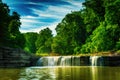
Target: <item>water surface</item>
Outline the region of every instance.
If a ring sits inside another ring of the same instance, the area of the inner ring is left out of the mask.
[[[120,67],[95,67],[87,66],[89,67],[83,66],[75,66],[69,67],[71,66],[65,66],[67,67],[61,66],[63,67],[30,67],[22,69],[2,69],[1,67],[0,72],[0,80],[120,80]]]

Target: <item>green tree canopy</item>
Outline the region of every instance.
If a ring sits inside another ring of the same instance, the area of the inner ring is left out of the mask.
[[[52,32],[49,28],[44,28],[46,29],[41,30],[39,33],[37,40],[35,44],[36,44],[37,51],[38,55],[40,53],[50,53],[51,51],[52,35],[53,37]]]
[[[52,47],[53,51],[55,51],[57,53],[61,53],[61,51],[62,51],[62,54],[70,54],[75,53],[74,50],[77,46],[81,46],[85,41],[86,37],[86,33],[85,26],[83,21],[82,14],[79,10],[78,12],[73,12],[69,14],[67,14],[63,20],[62,19],[61,23],[58,24],[56,28],[57,36],[54,38]],[[59,51],[60,50],[55,50],[55,49],[59,49],[61,50]],[[62,50],[60,49],[62,49],[64,50]]]
[[[0,1],[0,46],[7,46],[14,47],[23,48],[25,43],[25,41],[24,36],[20,33],[19,29],[21,24],[20,20],[20,16],[17,12],[13,12],[11,16],[10,11],[10,10],[8,6],[7,5],[7,4],[1,2],[3,1]]]
[[[35,55],[36,51],[36,47],[35,43],[37,39],[38,35],[38,33],[30,32],[26,33],[24,33],[25,41],[26,39],[24,50],[30,53],[34,53]]]
[[[9,17],[10,17],[9,13],[10,11],[8,6],[6,6],[8,5],[1,2],[0,5],[0,45],[6,45],[8,44],[9,38],[8,26],[9,22]],[[6,43],[7,44],[5,44],[5,43]]]

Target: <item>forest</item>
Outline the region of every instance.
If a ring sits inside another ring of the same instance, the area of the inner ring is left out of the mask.
[[[62,55],[85,54],[110,51],[116,51],[120,52],[120,0],[85,0],[85,2],[83,4],[83,9],[82,9],[79,11],[73,11],[65,16],[60,23],[56,26],[56,30],[57,34],[54,36],[53,37],[52,31],[48,28],[42,30],[38,33],[32,32],[25,33],[21,33],[19,29],[21,24],[20,19],[20,15],[16,12],[12,12],[12,14],[10,14],[10,10],[8,5],[7,7],[7,4],[0,2],[0,46],[6,46],[16,48],[20,48],[30,53],[31,54],[35,54],[37,55],[47,53],[56,53]]]

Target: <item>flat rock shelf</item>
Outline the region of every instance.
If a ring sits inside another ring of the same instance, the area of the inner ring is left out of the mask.
[[[37,62],[35,60],[37,59],[34,59],[34,56],[32,56],[26,52],[21,49],[15,48],[17,49],[13,48],[5,47],[0,47],[0,67],[5,67],[3,68],[8,67],[8,68],[11,67],[17,67],[15,68],[21,67],[25,67],[30,66],[35,64],[31,61]]]

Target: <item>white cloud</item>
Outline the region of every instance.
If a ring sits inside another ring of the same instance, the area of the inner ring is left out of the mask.
[[[21,26],[25,28],[27,28],[31,27],[29,28],[34,27],[32,28],[37,27],[39,26],[37,25],[43,25],[44,24],[48,25],[50,23],[44,22],[41,20],[39,20],[43,18],[37,17],[36,17],[28,15],[29,16],[22,16],[20,22],[21,20],[22,24]]]
[[[27,2],[27,4],[29,4],[41,6],[45,6],[45,5],[41,3],[31,2]]]
[[[55,35],[56,35],[56,33],[55,29],[57,25],[59,22],[55,22],[55,23],[48,25],[50,26],[46,26],[38,27],[33,29],[25,30],[21,28],[20,30],[22,33],[31,32],[35,32],[40,33],[38,32],[48,27],[51,31],[52,29],[52,34]]]
[[[48,9],[49,11],[53,12],[53,11],[57,13],[60,13],[65,14],[71,11],[67,8],[60,6],[49,6]]]
[[[75,6],[82,7],[82,2],[78,1],[70,1],[68,2]]]
[[[27,16],[23,16],[21,14],[21,20],[22,24],[20,30],[22,32],[38,32],[43,29],[47,27],[49,27],[53,32],[53,34],[56,34],[55,28],[58,23],[64,18],[64,16],[72,11],[76,11],[81,9],[82,7],[82,5],[81,0],[61,0],[61,1],[69,3],[70,4],[61,4],[61,3],[58,5],[54,3],[55,4],[49,4],[49,2],[44,3],[40,2],[37,3],[32,0],[26,1],[24,1],[20,2],[22,1],[12,0],[4,0],[6,3],[7,1],[10,7],[10,9],[18,11],[23,7],[20,7],[24,5],[25,6],[25,9],[21,9],[24,10],[19,12],[21,12],[23,12],[24,15],[26,15]],[[35,16],[30,16],[34,14],[39,15],[37,17]],[[26,10],[28,10],[29,15],[27,14],[26,13],[27,13]],[[22,3],[23,5],[21,5]],[[32,12],[33,14],[31,14]],[[53,18],[53,22],[52,20]],[[20,6],[17,6],[18,5]],[[32,6],[29,6],[30,5]],[[25,14],[24,13],[25,11]]]
[[[28,16],[23,16],[20,18],[25,19],[27,18],[28,19],[34,19],[38,18],[30,15],[26,15]]]
[[[72,11],[77,11],[81,9],[82,7],[82,3],[78,1],[77,2],[75,1],[65,1],[67,2],[71,4],[72,5],[61,5],[57,6],[49,5],[50,6],[47,5],[48,8],[47,9],[42,11],[43,10],[37,9],[32,8],[34,14],[36,14],[42,17],[49,17],[47,18],[52,17],[62,19],[66,14],[71,12]]]
[[[29,30],[26,30],[23,28],[20,29],[21,32],[38,32],[43,29],[47,28],[47,27],[51,29],[54,35],[56,34],[56,33],[55,29],[57,25],[64,17],[64,16],[72,11],[77,11],[81,9],[82,7],[82,3],[79,1],[71,1],[67,0],[66,2],[70,3],[72,5],[65,4],[67,5],[61,5],[57,6],[51,5],[45,5],[31,2],[28,4],[33,4],[45,6],[46,8],[45,10],[41,10],[41,7],[40,9],[36,8],[38,9],[34,8],[30,8],[29,7],[30,11],[31,9],[33,14],[37,14],[39,16],[37,17],[29,15],[27,16],[22,16],[21,20],[23,24],[21,25],[24,27],[29,28]],[[57,21],[52,23],[50,22],[44,22],[43,23],[42,19],[46,19],[46,20],[47,21],[47,19],[49,20],[51,18],[53,18],[57,20]],[[33,26],[33,25],[36,26],[31,28],[30,26]],[[40,24],[44,24],[47,26],[42,25]],[[34,24],[39,24],[37,25]]]
[[[39,23],[39,21],[31,19],[21,19],[21,22],[24,23],[24,22],[31,23],[36,23],[34,24]]]
[[[32,8],[31,9],[35,15],[36,14],[40,16],[38,17],[42,17],[55,18],[60,18],[61,19],[62,18],[60,14],[53,12],[48,9],[44,11],[39,10],[41,9],[36,9]]]
[[[68,0],[65,1],[69,3],[72,5],[68,5],[72,8],[74,9],[72,10],[80,10],[82,7],[82,2],[80,1]]]

